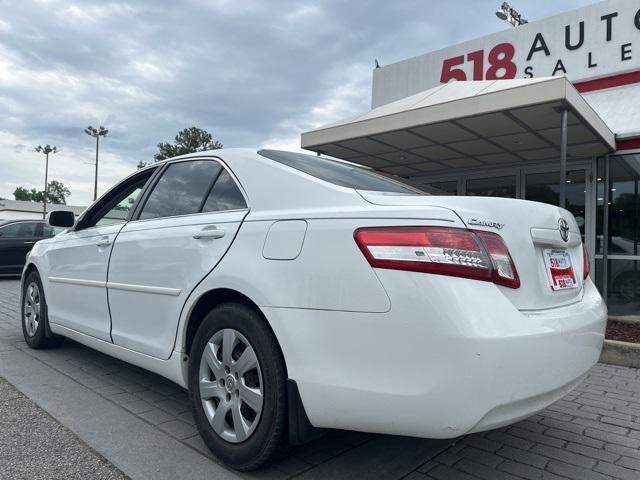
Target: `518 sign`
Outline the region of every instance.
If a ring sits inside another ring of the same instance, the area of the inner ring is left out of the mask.
[[[515,78],[517,71],[517,67],[513,60],[515,53],[515,49],[513,45],[509,43],[500,43],[490,50],[487,57],[488,63],[488,67],[485,72],[484,55],[484,50],[478,50],[467,54],[465,60],[465,54],[443,60],[440,82],[445,84],[451,80],[463,81],[467,80],[467,73],[461,68],[456,68],[468,62],[472,63],[472,67],[473,75],[472,80],[482,80],[511,79]]]

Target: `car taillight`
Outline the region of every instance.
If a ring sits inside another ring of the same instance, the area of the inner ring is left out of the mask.
[[[354,239],[372,267],[430,273],[468,278],[492,282],[514,288],[519,288],[520,282],[514,263],[502,238],[495,233],[448,227],[368,227],[355,230]]]
[[[590,271],[590,264],[588,252],[583,242],[582,246],[583,258],[583,279],[586,280],[586,279],[589,275]]]

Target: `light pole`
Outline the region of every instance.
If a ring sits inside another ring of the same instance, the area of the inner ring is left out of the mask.
[[[46,159],[45,168],[45,184],[43,196],[43,220],[46,216],[46,206],[48,194],[48,158],[50,153],[56,154],[58,150],[56,146],[51,147],[48,143],[47,145],[43,147],[40,145],[35,148],[35,151],[44,154]]]
[[[102,136],[106,136],[110,132],[102,126],[97,129],[91,126],[89,126],[83,131],[87,134],[95,138],[96,140],[96,149],[95,168],[94,191],[94,195],[93,200],[95,201],[97,197],[98,168],[99,139]]]
[[[501,6],[500,10],[496,11],[496,16],[500,19],[506,21],[515,27],[528,23],[526,19],[522,18],[521,14],[511,7],[507,2],[503,2]]]

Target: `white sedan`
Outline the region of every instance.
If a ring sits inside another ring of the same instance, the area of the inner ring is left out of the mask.
[[[234,468],[248,470],[261,466],[283,442],[302,442],[320,427],[435,438],[452,438],[505,425],[528,416],[566,395],[599,358],[605,328],[606,306],[588,275],[589,263],[575,219],[569,212],[554,206],[512,199],[430,196],[373,171],[346,162],[282,151],[233,149],[193,154],[158,163],[132,174],[101,197],[75,222],[69,212],[51,212],[48,223],[69,229],[55,237],[38,242],[28,256],[22,279],[22,313],[24,338],[33,349],[55,345],[65,337],[164,376],[189,390],[193,415],[203,439],[216,456]]]

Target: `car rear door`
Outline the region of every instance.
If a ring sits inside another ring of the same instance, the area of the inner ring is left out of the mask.
[[[42,222],[37,222],[21,221],[0,227],[0,274],[19,274],[24,266],[26,255],[31,249],[36,241],[40,239],[39,236],[42,229]]]
[[[137,219],[128,223],[118,235],[111,256],[107,286],[112,320],[111,334],[115,344],[158,358],[168,359],[173,349],[180,314],[187,298],[196,285],[217,265],[230,246],[248,210],[245,198],[233,176],[221,162],[212,158],[199,158],[168,163],[138,210]]]

